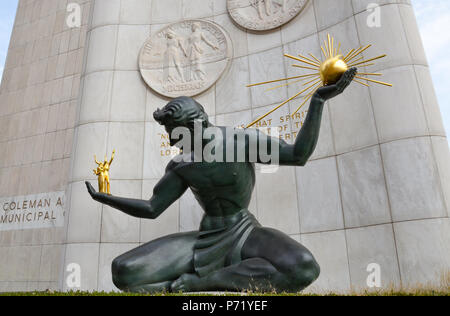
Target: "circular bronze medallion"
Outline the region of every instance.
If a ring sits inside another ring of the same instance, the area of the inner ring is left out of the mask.
[[[154,90],[160,94],[172,98],[183,96],[195,96],[207,90],[218,80],[228,67],[232,58],[232,43],[227,33],[218,25],[212,22],[203,20],[189,20],[172,24],[164,28],[152,36],[144,45],[140,53],[139,64],[142,76],[147,84]]]
[[[308,0],[227,0],[228,10],[234,21],[243,27],[250,30],[259,31],[270,30],[281,26],[290,21],[301,12]]]

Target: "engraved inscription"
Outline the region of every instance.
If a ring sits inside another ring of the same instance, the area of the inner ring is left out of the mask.
[[[289,143],[293,143],[304,123],[307,113],[306,109],[299,112],[293,117],[289,114],[283,116],[263,119],[252,127],[257,129],[268,135],[273,135],[275,131],[278,138]],[[167,162],[180,153],[180,149],[170,146],[169,134],[160,132],[155,135],[157,141],[154,142],[160,144],[160,157],[167,157]],[[238,124],[235,128],[245,128],[247,124]]]

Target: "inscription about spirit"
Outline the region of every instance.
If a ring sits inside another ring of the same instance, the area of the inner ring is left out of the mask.
[[[303,111],[296,113],[293,118],[290,114],[274,118],[269,118],[259,121],[254,127],[270,136],[275,136],[289,143],[293,143],[295,140],[306,118],[307,110],[303,110]],[[181,152],[178,148],[170,146],[170,141],[168,133],[158,133],[157,135],[160,139],[160,153],[161,157],[173,158]],[[236,128],[245,128],[246,124],[238,124]]]

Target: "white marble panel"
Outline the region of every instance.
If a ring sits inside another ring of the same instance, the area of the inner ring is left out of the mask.
[[[216,90],[216,108],[217,114],[226,113],[232,113],[236,111],[243,110],[251,108],[250,89],[245,86],[250,84],[249,65],[248,56],[234,59],[227,74],[223,75],[221,79],[217,83],[215,88]]]
[[[214,15],[214,0],[182,0],[182,13],[183,19],[191,19],[208,18]]]
[[[182,6],[183,2],[179,0],[152,0],[152,24],[163,23],[173,22],[178,21],[182,18]]]
[[[296,234],[300,233],[298,208],[296,192],[296,185],[295,172],[293,167],[280,167],[275,173],[262,173],[258,172],[256,177],[257,181],[257,185],[256,189],[258,210],[258,218],[262,225],[277,229],[287,234]]]
[[[376,4],[380,6],[385,5],[397,3],[401,3],[410,4],[410,0],[352,0],[353,5],[355,14],[365,11],[366,15],[370,13],[370,11],[366,11],[368,7],[368,6],[372,4]]]
[[[143,148],[144,140],[144,122],[129,122],[125,123],[117,122],[111,122],[109,125],[109,132],[107,152],[109,156],[115,148],[116,152],[116,155],[110,171],[111,179],[142,179],[144,150]],[[99,157],[104,156],[99,154]]]
[[[310,250],[321,268],[321,272],[318,280],[305,290],[306,293],[344,293],[349,291],[351,286],[347,253],[346,240],[344,231],[332,231],[334,232],[329,232],[301,235],[302,244]]]
[[[434,135],[445,136],[446,134],[438,101],[436,95],[435,90],[431,76],[429,68],[424,66],[418,65],[414,66],[416,77],[417,75],[418,84],[422,99],[426,118],[430,135]]]
[[[382,161],[379,147],[376,146],[355,152],[338,156],[338,167],[341,189],[345,223],[346,227],[358,227],[391,222],[390,210]]]
[[[383,69],[404,65],[408,65],[412,63],[412,59],[407,39],[400,14],[400,12],[397,4],[380,6],[380,14],[383,20],[380,27],[370,27],[367,22],[368,13],[364,12],[355,16],[361,44],[364,46],[372,43],[372,47],[364,52],[363,54],[366,59],[386,54],[387,57],[376,61],[374,66],[367,67],[368,72],[376,72]]]
[[[249,54],[253,54],[274,48],[280,47],[282,42],[281,39],[281,33],[280,28],[277,28],[269,31],[259,32],[255,32],[249,31],[247,32],[248,50]]]
[[[63,259],[64,251],[64,246],[60,245],[42,245],[42,249],[40,265],[39,276],[39,281],[42,282],[56,281],[59,279],[61,270],[61,263]]]
[[[427,58],[425,54],[425,50],[422,41],[421,36],[416,20],[416,16],[413,7],[410,5],[404,5],[400,4],[398,5],[403,24],[403,25],[408,43],[410,50],[413,63],[421,65],[427,65]]]
[[[378,264],[381,270],[381,289],[390,289],[401,287],[400,279],[400,275],[394,236],[392,224],[376,226],[347,230],[346,232],[348,249],[349,264],[353,290],[357,292],[368,290],[378,290],[367,287],[367,280],[372,270],[367,271],[370,264]]]
[[[284,70],[284,64],[283,49],[279,47],[251,55],[249,57],[250,82],[247,84],[262,82],[286,77],[286,74]],[[250,88],[253,108],[281,102],[287,99],[287,90],[285,86],[271,91],[267,91],[267,86],[258,86]],[[243,90],[248,88],[242,87]]]
[[[90,73],[94,71],[111,70],[114,68],[115,59],[116,53],[116,46],[117,38],[118,26],[113,25],[109,25],[93,29],[89,35],[89,41],[87,57],[86,64],[86,73]]]
[[[438,169],[444,197],[445,198],[447,211],[450,217],[450,155],[449,146],[447,138],[439,137],[432,137],[431,139],[434,153]]]
[[[146,25],[120,25],[119,27],[117,43],[117,54],[115,62],[115,68],[118,70],[138,70],[138,62],[139,54],[142,48],[143,44],[150,36],[150,26]]]
[[[285,44],[299,39],[308,36],[317,32],[317,27],[313,1],[308,1],[304,8],[302,12],[289,22],[281,27],[281,32],[282,42]],[[301,24],[301,27],[298,25]]]
[[[121,7],[121,0],[95,0],[92,17],[91,27],[93,28],[102,25],[114,24],[118,24],[119,20],[120,13]]]
[[[430,138],[425,137],[403,140],[385,144],[381,146],[383,160],[385,169],[385,173],[392,211],[392,216],[394,221],[400,221],[441,217],[446,215],[446,211],[442,193],[442,189],[436,164],[432,149]]]
[[[109,121],[113,78],[113,72],[109,71],[104,72],[97,72],[87,75],[84,79],[84,86],[81,101],[79,120],[80,124],[89,122],[102,121]]]
[[[84,242],[99,242],[100,240],[101,219],[102,209],[102,204],[94,201],[89,195],[85,183],[81,180],[80,182],[71,183],[71,189],[70,210],[67,212],[68,216],[67,242],[81,243]],[[98,189],[97,181],[93,180],[91,183],[95,189]]]
[[[227,13],[227,5],[226,1],[218,0],[213,0],[214,4],[213,3],[214,11],[214,15],[217,15]]]
[[[408,137],[429,135],[423,106],[420,93],[414,71],[412,66],[404,66],[385,70],[384,69],[382,80],[390,83],[395,86],[391,88],[385,86],[377,85],[371,85],[370,89],[377,128],[380,142],[385,142]]]
[[[138,71],[116,71],[114,74],[113,90],[112,94],[110,120],[121,122],[127,121],[142,122],[145,120],[146,101],[146,86]]]
[[[140,223],[140,219],[129,215],[125,213],[107,206],[104,206],[101,229],[101,242],[118,243],[139,243]],[[136,180],[111,180],[111,191],[114,195],[127,198],[140,199],[142,192],[142,181]]]
[[[394,224],[394,228],[400,265],[403,286],[407,287],[428,286],[446,286],[441,282],[445,280],[445,274],[447,274],[447,283],[448,281],[448,273],[450,269],[450,236],[449,232],[450,226],[449,218],[437,219],[405,222]]]
[[[112,262],[115,258],[139,246],[139,244],[135,243],[123,243],[119,244],[115,243],[100,243],[99,261],[99,265],[98,290],[108,292],[120,292],[120,290],[113,285],[111,268]]]
[[[352,0],[340,0],[338,5],[335,0],[315,0],[314,4],[316,15],[316,19],[319,30],[324,29],[344,20],[352,16],[353,14]]]
[[[120,24],[140,24],[142,25],[151,23],[151,10],[152,0],[121,0],[120,13]]]
[[[336,158],[333,157],[309,162],[302,168],[297,168],[298,197],[300,213],[300,228],[302,233],[309,233],[321,231],[337,230],[344,228],[344,222],[343,218],[339,184],[336,162]]]
[[[228,33],[232,41],[233,45],[234,52],[233,56],[236,58],[246,56],[248,53],[248,44],[246,31],[238,27],[231,19],[228,13],[226,14],[222,14],[214,17],[214,21],[223,27]]]
[[[66,282],[63,282],[63,290],[67,291],[71,290],[75,291],[79,290],[84,291],[96,291],[98,287],[98,274],[99,252],[99,243],[84,243],[82,244],[68,244],[67,243],[65,253],[64,280],[68,280],[66,279],[77,270],[68,270],[70,264],[76,264],[79,268],[81,278],[80,287],[69,288]]]

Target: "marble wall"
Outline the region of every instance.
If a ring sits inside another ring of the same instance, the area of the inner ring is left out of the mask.
[[[90,5],[90,0],[20,0],[0,90],[0,200],[7,200],[22,196],[52,196],[55,192],[66,191],[69,175],[81,73]],[[36,224],[40,228],[29,230],[0,231],[0,291],[10,291],[58,288],[64,251],[65,228],[58,223],[57,228]],[[68,1],[79,4],[81,8],[81,27],[69,28],[66,23]],[[2,210],[2,216],[8,214]]]
[[[300,74],[282,54],[320,53],[320,44],[329,32],[333,34],[346,50],[370,43],[374,45],[364,57],[371,57],[386,53],[388,57],[365,70],[383,72],[385,81],[394,83],[394,88],[372,86],[368,88],[354,84],[342,95],[326,105],[319,144],[310,162],[303,168],[282,167],[275,173],[257,173],[257,183],[250,209],[264,225],[280,229],[311,249],[322,268],[322,275],[309,291],[343,291],[366,288],[367,267],[371,262],[381,265],[382,286],[413,286],[419,283],[439,284],[441,275],[450,269],[450,221],[450,154],[444,128],[411,3],[407,0],[338,0],[310,0],[303,11],[291,22],[272,31],[257,33],[246,31],[230,20],[224,0],[92,0],[86,38],[86,48],[73,135],[69,179],[67,183],[67,219],[60,270],[72,262],[81,265],[81,290],[115,290],[111,280],[110,265],[114,257],[145,242],[170,233],[197,229],[202,213],[192,194],[188,192],[156,221],[136,219],[91,201],[85,189],[84,180],[96,181],[92,171],[92,155],[117,152],[111,173],[113,195],[148,199],[170,158],[166,152],[164,131],[152,118],[153,111],[169,102],[146,86],[138,71],[138,56],[143,43],[153,34],[168,24],[186,19],[199,18],[216,22],[228,32],[233,42],[234,56],[230,68],[213,87],[195,98],[205,106],[213,122],[219,125],[241,126],[248,123],[296,92],[296,87],[291,86],[268,92],[263,88],[245,88],[249,83]],[[304,112],[290,121],[286,117],[298,107],[301,100],[297,99],[265,119],[265,123],[280,128],[282,136],[289,143],[300,129]],[[367,27],[367,5],[372,2],[380,4],[381,28]],[[59,278],[58,287],[67,290],[66,273]],[[7,256],[15,258],[24,254],[18,252]],[[33,1],[20,1],[22,5]]]

